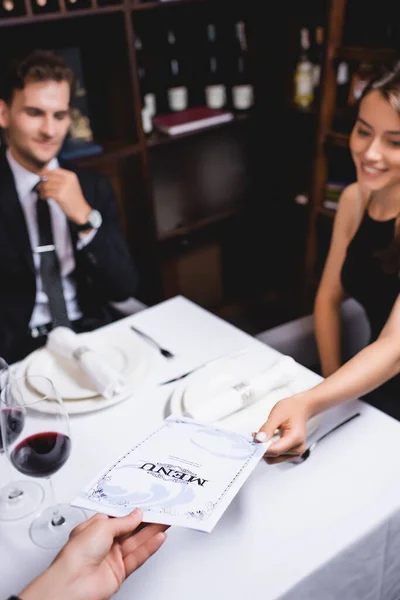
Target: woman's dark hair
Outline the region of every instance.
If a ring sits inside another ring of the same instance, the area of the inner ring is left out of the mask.
[[[376,72],[365,88],[361,97],[360,102],[370,93],[374,91],[379,92],[382,96],[400,116],[400,59],[390,66],[381,66]],[[376,256],[381,259],[383,269],[385,273],[400,273],[400,213],[396,216],[394,236],[389,246],[383,250],[376,252]]]
[[[0,80],[1,80],[0,96],[8,105],[12,100],[13,95],[16,90],[22,90],[28,82],[38,82],[53,81],[60,82],[65,81],[69,84],[72,96],[75,81],[75,77],[73,72],[63,58],[51,51],[41,50],[36,50],[21,59],[15,59],[3,66]]]
[[[372,77],[363,92],[360,101],[372,91],[378,91],[387,100],[394,110],[400,114],[400,60],[398,60],[390,66],[386,65],[381,65],[373,72]]]

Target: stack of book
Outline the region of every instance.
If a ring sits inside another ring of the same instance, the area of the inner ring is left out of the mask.
[[[325,198],[323,203],[324,207],[333,210],[337,210],[338,204],[339,199],[342,192],[349,184],[346,182],[332,181],[328,181],[325,188]]]

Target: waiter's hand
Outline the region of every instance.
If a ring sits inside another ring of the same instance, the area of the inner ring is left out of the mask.
[[[84,197],[82,191],[77,175],[73,172],[60,168],[49,171],[45,169],[41,174],[42,180],[38,187],[39,193],[41,198],[46,199],[50,198],[55,200],[59,205],[68,219],[78,225],[86,223],[91,209]]]
[[[269,464],[274,464],[295,458],[301,455],[306,450],[306,431],[307,421],[310,416],[310,411],[309,406],[305,398],[300,394],[280,400],[273,408],[267,420],[255,436],[256,440],[263,442],[272,438],[277,429],[280,433],[280,439],[270,445],[264,457]]]

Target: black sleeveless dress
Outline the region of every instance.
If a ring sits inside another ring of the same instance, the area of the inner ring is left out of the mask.
[[[371,327],[371,342],[376,340],[385,324],[400,291],[400,279],[398,273],[390,274],[384,273],[380,258],[376,256],[376,253],[388,247],[393,240],[395,224],[395,219],[384,221],[376,221],[370,217],[366,210],[360,226],[348,247],[346,256],[341,273],[341,282],[346,293],[358,301],[364,308]],[[400,420],[400,375],[396,377],[363,398],[380,409]]]

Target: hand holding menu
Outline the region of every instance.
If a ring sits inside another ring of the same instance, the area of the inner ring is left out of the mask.
[[[171,416],[158,428],[102,472],[73,501],[73,505],[114,516],[124,516],[139,506],[143,511],[143,521],[188,527],[206,532],[211,531],[266,451],[268,444],[260,444],[249,437],[184,418]]]

